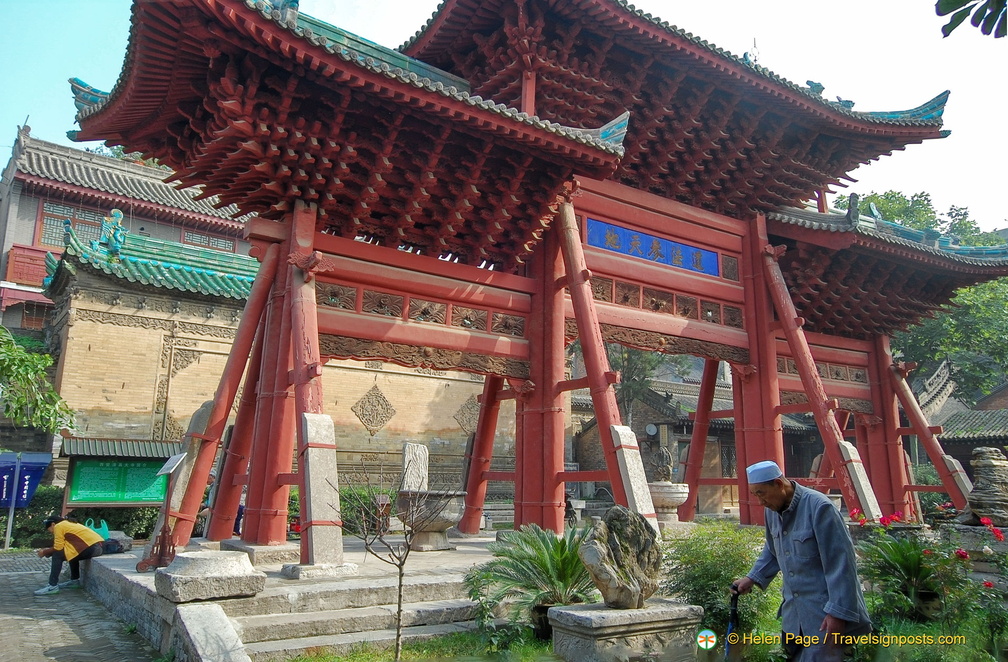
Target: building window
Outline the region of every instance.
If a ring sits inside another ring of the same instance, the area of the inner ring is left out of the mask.
[[[41,226],[37,245],[64,248],[64,222],[70,220],[73,228],[79,239],[84,243],[100,239],[101,233],[101,224],[104,218],[102,213],[90,210],[77,208],[64,204],[44,202],[43,206]]]
[[[230,238],[193,231],[189,230],[185,230],[182,237],[183,243],[226,252],[235,252],[235,241]]]
[[[26,302],[23,307],[22,323],[21,327],[25,329],[38,330],[42,330],[49,310],[49,306],[33,302]]]
[[[737,477],[737,469],[736,448],[734,444],[726,441],[721,441],[720,446],[721,474],[723,478],[733,478]]]

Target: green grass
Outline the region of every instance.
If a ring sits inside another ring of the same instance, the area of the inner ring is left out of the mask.
[[[402,660],[406,662],[415,662],[441,660],[493,660],[501,662],[537,662],[554,661],[551,642],[541,642],[533,640],[530,635],[514,643],[508,651],[494,656],[487,655],[484,643],[477,632],[462,632],[418,642],[410,642],[403,645]],[[294,662],[391,662],[394,658],[394,648],[383,649],[370,645],[362,644],[343,656],[328,654],[323,651],[305,655],[295,658]]]

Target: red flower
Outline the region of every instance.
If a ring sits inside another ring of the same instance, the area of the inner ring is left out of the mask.
[[[866,525],[867,521],[866,519],[861,519],[859,523],[859,526],[863,527]]]
[[[961,548],[957,548],[954,553],[958,557],[965,560],[969,558],[969,555],[967,551]]]
[[[994,583],[990,581],[984,581],[982,585],[986,588],[992,588],[994,587]]]
[[[882,526],[886,527],[890,526],[892,522],[891,518],[886,516],[882,516],[879,521]]]
[[[890,519],[894,522],[901,522],[902,520],[902,512],[900,511],[896,511],[890,515]]]
[[[860,519],[858,517],[862,513],[861,509],[857,508],[855,508],[850,511],[849,515],[852,520],[856,519]]]
[[[929,555],[933,554],[933,551],[929,549],[924,549],[922,554]]]
[[[990,531],[994,536],[996,540],[1000,542],[1005,540],[1005,537],[1002,531],[998,528],[994,527],[990,527]]]
[[[992,522],[991,518],[987,517],[981,517],[980,519],[980,523],[985,526],[991,526]]]

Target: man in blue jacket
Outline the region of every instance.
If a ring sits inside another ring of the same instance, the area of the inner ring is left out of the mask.
[[[785,478],[779,466],[774,461],[763,461],[750,466],[746,470],[750,491],[765,508],[765,546],[749,574],[733,583],[732,589],[741,595],[750,592],[754,584],[764,590],[777,574],[781,572],[783,600],[779,614],[782,620],[782,645],[790,660],[805,662],[839,662],[852,637],[870,632],[871,628],[857,572],[854,548],[840,513],[826,496]]]

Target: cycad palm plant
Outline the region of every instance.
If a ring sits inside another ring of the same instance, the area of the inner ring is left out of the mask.
[[[593,581],[578,555],[578,549],[590,532],[590,528],[568,528],[562,536],[546,530],[535,524],[528,524],[514,531],[502,532],[499,540],[489,544],[488,548],[494,555],[493,559],[472,569],[466,578],[471,594],[483,596],[492,606],[505,602],[510,609],[514,621],[530,613],[533,607],[545,605],[562,605],[597,601],[597,593]]]

